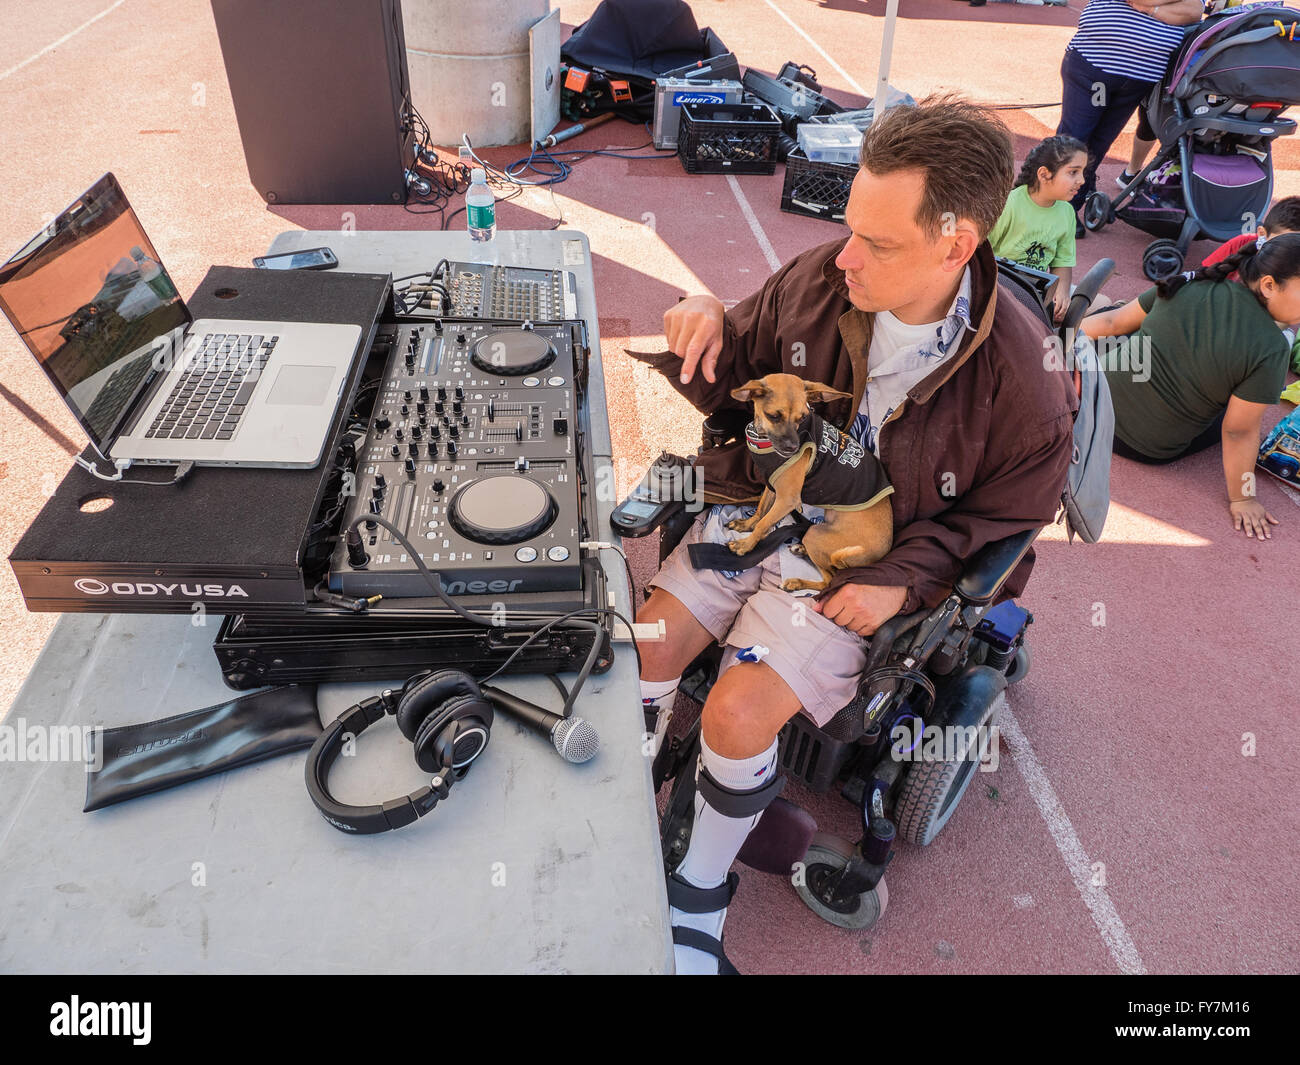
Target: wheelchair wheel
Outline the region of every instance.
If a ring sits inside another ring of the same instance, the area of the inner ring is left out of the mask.
[[[866,929],[875,924],[887,907],[888,893],[884,878],[879,881],[874,889],[842,900],[833,898],[829,902],[821,897],[828,878],[842,870],[854,855],[855,846],[840,837],[825,833],[816,833],[804,857],[804,876],[795,889],[802,901],[818,916],[829,923],[845,929]]]
[[[1032,662],[1032,658],[1028,645],[1022,643],[1006,670],[1007,684],[1012,685],[1020,682],[1028,675]]]
[[[983,747],[978,743],[960,760],[923,761],[913,764],[904,777],[896,805],[895,816],[899,837],[910,843],[923,846],[931,843],[945,826],[975,777]],[[1006,697],[1000,693],[983,712],[977,723],[981,730],[992,724]]]

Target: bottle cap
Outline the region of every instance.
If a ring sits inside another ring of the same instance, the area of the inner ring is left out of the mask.
[[[473,168],[471,172],[472,183],[486,183],[486,174],[484,168]]]

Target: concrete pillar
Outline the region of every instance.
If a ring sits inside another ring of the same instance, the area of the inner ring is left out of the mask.
[[[530,139],[529,28],[550,11],[550,0],[401,0],[412,100],[429,127],[434,144],[446,146],[458,144],[463,133],[468,133],[475,148],[524,143]]]

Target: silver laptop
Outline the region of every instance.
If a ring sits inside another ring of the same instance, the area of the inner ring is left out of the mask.
[[[333,418],[344,392],[361,330],[355,325],[204,319],[194,321],[112,173],[106,174],[0,268],[0,307],[81,424],[97,452],[120,467],[131,463],[311,467],[321,460]]]

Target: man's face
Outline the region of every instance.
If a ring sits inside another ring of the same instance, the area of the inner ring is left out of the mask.
[[[948,220],[937,239],[931,239],[915,221],[924,190],[924,173],[920,170],[903,170],[880,176],[860,168],[852,185],[844,219],[852,233],[834,263],[843,270],[853,305],[864,312],[896,311],[934,299],[950,289],[960,269],[970,257],[979,241],[971,222],[961,219]]]

